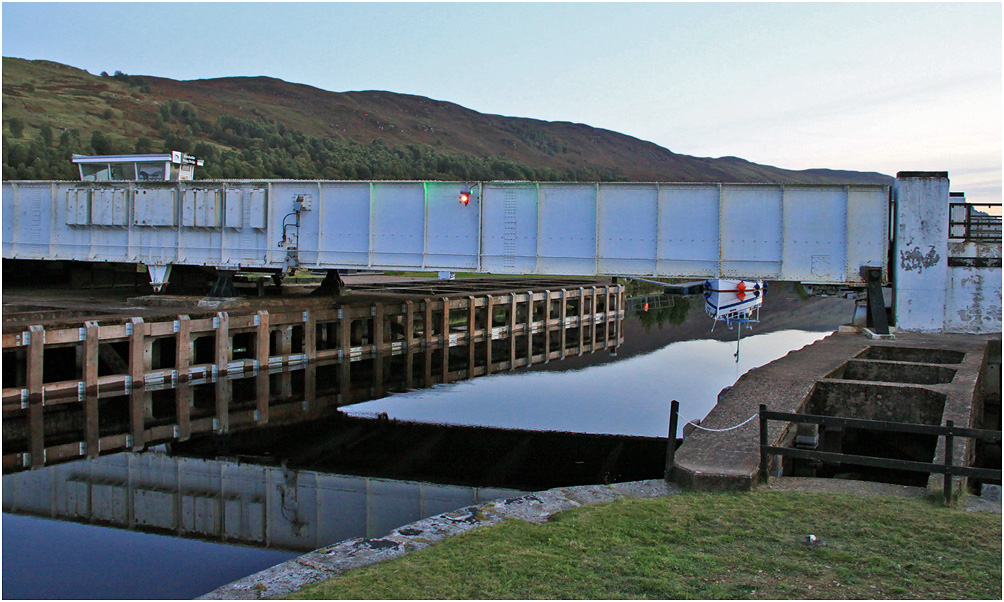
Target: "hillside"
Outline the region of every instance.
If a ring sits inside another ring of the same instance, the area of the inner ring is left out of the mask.
[[[238,77],[185,81],[148,76],[98,75],[57,63],[3,57],[3,85],[4,179],[74,177],[68,162],[68,152],[89,153],[184,150],[208,159],[204,177],[237,177],[475,179],[691,181],[813,183],[891,183],[891,178],[881,174],[821,169],[794,171],[756,164],[734,157],[711,159],[678,154],[650,142],[587,125],[484,114],[444,101],[383,91],[337,93],[266,77]]]

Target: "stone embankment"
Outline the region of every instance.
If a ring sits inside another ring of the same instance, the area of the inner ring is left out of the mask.
[[[353,538],[317,550],[228,584],[205,595],[199,599],[246,599],[273,598],[286,595],[310,583],[340,575],[350,570],[400,556],[408,552],[421,549],[445,538],[509,519],[516,519],[536,523],[546,522],[553,514],[581,506],[608,502],[623,498],[648,498],[665,496],[681,492],[678,487],[660,480],[648,480],[610,485],[594,485],[553,489],[468,507],[421,520],[398,528],[382,538]]]

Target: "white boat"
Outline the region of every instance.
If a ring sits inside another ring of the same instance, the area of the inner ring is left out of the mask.
[[[733,324],[755,323],[759,321],[759,309],[762,304],[765,287],[763,281],[743,280],[713,279],[706,281],[704,287],[705,307],[706,313],[716,321],[723,321],[731,328]]]

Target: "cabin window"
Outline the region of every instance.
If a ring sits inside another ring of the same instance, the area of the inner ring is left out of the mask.
[[[110,174],[110,165],[103,163],[88,163],[80,165],[81,175],[81,179],[85,181],[108,181],[111,179]]]
[[[155,163],[137,163],[138,180],[145,181],[162,181],[165,179],[164,174],[164,163],[160,162]]]
[[[134,180],[135,178],[135,164],[131,163],[126,163],[114,164],[114,163],[110,165],[111,180],[115,181]]]

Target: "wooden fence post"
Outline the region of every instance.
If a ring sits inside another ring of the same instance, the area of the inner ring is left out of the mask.
[[[947,431],[945,435],[945,463],[944,486],[944,498],[946,505],[950,504],[952,500],[953,486],[952,470],[953,462],[953,454],[954,438],[953,433],[954,421],[949,419],[946,423]]]
[[[764,449],[768,444],[768,423],[765,414],[767,408],[766,404],[760,404],[759,408],[760,456],[760,473],[762,482],[766,484],[769,480],[769,457]]]
[[[676,435],[678,424],[679,403],[678,400],[672,400],[671,405],[665,468],[664,473],[664,481],[670,482],[674,479],[675,469]]]

